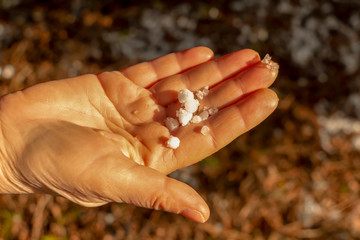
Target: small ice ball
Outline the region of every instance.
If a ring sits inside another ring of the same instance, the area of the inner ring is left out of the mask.
[[[261,60],[261,62],[266,64],[270,64],[271,56],[268,54],[264,55],[266,56]]]
[[[200,129],[201,134],[206,135],[210,130],[208,126],[204,125],[201,129],[201,131]]]
[[[194,99],[194,95],[191,91],[187,89],[183,89],[178,92],[178,99],[180,103],[185,103],[186,101]]]
[[[177,149],[179,147],[180,143],[180,139],[174,136],[170,136],[166,143],[168,145],[166,146],[173,149]]]
[[[271,61],[271,56],[268,54],[266,54],[264,58],[260,61],[265,64],[266,64],[266,67],[270,70],[277,70],[279,69],[279,65],[275,62]]]
[[[202,119],[199,115],[197,115],[193,116],[193,118],[191,119],[191,123],[195,123],[193,124],[199,123],[203,120]]]
[[[202,99],[209,94],[209,87],[207,86],[202,89],[197,91],[195,94],[198,100],[199,99],[201,100]]]
[[[207,120],[209,116],[209,112],[208,111],[204,111],[200,113],[199,116],[201,119],[201,121],[203,121]]]
[[[208,108],[207,111],[208,112],[210,116],[216,114],[218,111],[218,109],[213,107],[212,108]]]
[[[196,99],[193,99],[185,101],[184,106],[185,110],[191,113],[193,113],[197,111],[199,107],[199,105],[200,105],[198,100]]]
[[[173,131],[179,127],[179,123],[176,119],[169,117],[165,119],[165,123],[166,127],[170,130],[168,131]]]
[[[181,125],[184,126],[188,124],[192,118],[193,114],[189,112],[182,108],[180,108],[180,109],[176,111],[176,115],[178,118]]]

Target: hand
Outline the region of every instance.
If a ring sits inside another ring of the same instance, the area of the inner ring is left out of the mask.
[[[269,69],[261,62],[257,53],[251,50],[241,50],[214,60],[212,51],[202,46],[167,55],[148,62],[138,64],[116,72],[106,72],[96,75],[86,75],[74,78],[43,83],[5,96],[0,100],[1,139],[0,146],[0,193],[32,193],[36,192],[58,194],[84,206],[97,206],[112,202],[123,202],[149,208],[158,209],[181,214],[195,221],[204,222],[209,218],[209,210],[203,199],[190,186],[166,176],[170,172],[197,162],[222,148],[240,135],[263,121],[276,107],[278,99],[275,93],[267,88],[272,84],[277,75],[277,69]],[[177,91],[186,88],[195,91],[206,86],[210,86],[210,93],[201,101],[202,105],[220,108],[219,112],[203,122],[182,127],[171,133],[181,140],[180,147],[174,150],[165,146],[170,133],[164,125],[164,118],[174,115],[177,106]],[[203,135],[198,130],[201,125],[207,125],[210,129],[209,134]]]

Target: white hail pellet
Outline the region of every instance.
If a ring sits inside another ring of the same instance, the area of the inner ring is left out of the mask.
[[[180,109],[176,111],[176,115],[178,118],[181,125],[184,126],[188,124],[192,118],[193,114],[189,112],[182,108],[180,108]]]
[[[193,124],[199,123],[203,120],[202,119],[199,115],[194,115],[192,119],[191,118],[191,123],[195,123]]]
[[[277,70],[279,69],[279,65],[275,62],[271,61],[271,56],[268,54],[266,54],[264,58],[260,61],[265,64],[266,64],[266,67],[271,70]]]
[[[187,89],[183,89],[178,92],[178,101],[181,103],[185,103],[186,101],[194,99],[194,93]]]
[[[213,107],[212,108],[208,108],[206,111],[208,112],[210,116],[213,115],[218,112],[218,109]]]
[[[208,111],[204,111],[200,113],[199,116],[201,119],[201,121],[203,121],[207,120],[209,116],[209,112]]]
[[[195,93],[196,97],[201,100],[202,98],[203,100],[204,96],[208,95],[209,91],[209,87],[207,86],[203,88],[204,89],[199,90]]]
[[[169,117],[165,119],[165,123],[166,127],[170,130],[168,131],[173,131],[179,127],[179,123],[176,119]]]
[[[201,134],[206,135],[209,131],[210,130],[208,126],[204,125],[201,129],[201,131],[200,129]]]
[[[208,95],[209,91],[208,87],[204,87],[203,89],[199,90],[195,93],[197,98],[194,98],[194,93],[187,89],[180,90],[178,93],[178,100],[181,104],[181,108],[176,111],[176,116],[178,120],[174,118],[169,117],[164,120],[165,124],[169,131],[173,131],[178,128],[181,123],[181,126],[186,126],[190,122],[195,124],[207,120],[209,116],[213,115],[218,112],[218,109],[214,107],[208,108],[210,107],[204,107],[203,111],[196,115],[193,114],[198,112],[200,104],[198,99],[203,99],[204,96]],[[178,148],[180,144],[180,140],[176,137],[170,136],[167,142],[167,147],[174,149]],[[200,133],[204,135],[208,133],[210,129],[206,126],[202,126]],[[264,61],[270,62],[268,57]]]
[[[260,61],[265,64],[270,64],[271,62],[270,63],[271,57],[269,54],[264,55],[266,56]]]
[[[196,99],[190,99],[186,101],[185,100],[184,106],[185,110],[189,112],[190,113],[194,113],[198,110],[199,106],[200,105],[198,100]]]
[[[168,140],[167,141],[167,147],[174,149],[178,148],[180,144],[180,139],[174,136],[170,136]]]

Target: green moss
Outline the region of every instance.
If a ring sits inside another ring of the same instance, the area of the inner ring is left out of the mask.
[[[213,168],[218,168],[220,166],[220,162],[218,158],[218,157],[214,156],[216,155],[212,155],[208,157],[201,161],[201,163],[203,166],[207,166]]]
[[[50,235],[45,235],[40,238],[42,240],[66,240],[66,238],[58,237]]]
[[[9,239],[11,235],[11,230],[13,219],[13,215],[10,211],[6,210],[3,210],[0,215],[1,215],[1,220],[0,218],[2,224],[0,226],[0,237],[4,239]]]

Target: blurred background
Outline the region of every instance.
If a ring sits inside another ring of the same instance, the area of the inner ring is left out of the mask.
[[[200,45],[209,47],[219,56],[244,48],[256,49],[262,57],[268,52],[280,65],[280,73],[273,87],[280,97],[279,108],[265,122],[238,138],[225,148],[197,164],[175,172],[170,175],[185,182],[200,192],[210,206],[211,216],[207,223],[197,224],[176,215],[115,203],[97,208],[80,207],[60,197],[41,195],[0,195],[0,239],[150,239],[225,239],[360,239],[360,233],[360,0],[258,0],[166,1],[154,0],[146,1],[74,0],[70,1],[0,0],[0,95],[41,82],[84,74],[118,69],[172,52]]]

